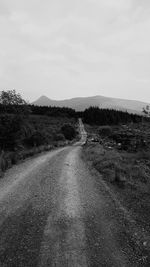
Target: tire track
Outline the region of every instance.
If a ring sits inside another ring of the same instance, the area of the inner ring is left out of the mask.
[[[78,182],[76,172],[77,174],[76,158],[78,154],[79,147],[75,147],[71,151],[67,156],[64,162],[64,167],[61,174],[60,181],[60,186],[59,205],[56,213],[48,218],[46,227],[44,233],[44,239],[42,244],[41,255],[41,261],[39,266],[43,267],[50,266],[54,266],[61,267],[59,266],[82,267],[86,267],[87,265],[86,253],[85,234],[84,224],[82,220],[82,210],[79,193]]]

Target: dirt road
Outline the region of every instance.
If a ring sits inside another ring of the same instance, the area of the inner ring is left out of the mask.
[[[103,182],[98,184],[95,178],[81,158],[82,146],[86,140],[86,134],[81,119],[80,121],[81,141],[72,146],[59,149],[45,154],[33,159],[28,160],[9,170],[3,179],[0,183],[0,266],[4,267],[8,266],[13,267],[45,267],[49,266],[68,267],[90,267],[103,266],[107,267],[141,266],[150,266],[148,251],[137,244],[133,237],[136,233],[134,227],[131,230],[127,223],[131,220],[127,213],[119,205],[109,190]]]

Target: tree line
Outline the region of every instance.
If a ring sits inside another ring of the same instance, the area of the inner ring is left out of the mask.
[[[75,110],[70,108],[64,107],[56,107],[42,106],[38,106],[27,104],[26,105],[20,104],[22,105],[14,104],[7,104],[9,105],[0,104],[0,114],[6,113],[8,114],[21,113],[19,112],[23,113],[35,115],[41,115],[55,117],[59,117],[76,118],[77,116],[77,114]]]
[[[97,107],[90,107],[83,112],[83,119],[85,123],[93,125],[117,125],[123,123],[129,123],[134,122],[132,123],[137,123],[141,122],[142,118],[142,116],[134,114],[130,114],[127,112],[120,111],[109,109],[101,109]]]

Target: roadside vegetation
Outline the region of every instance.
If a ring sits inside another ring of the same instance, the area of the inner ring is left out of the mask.
[[[150,123],[146,122],[137,124],[132,123],[110,126],[86,125],[86,129],[88,133],[88,139],[86,144],[83,149],[83,157],[93,169],[94,169],[102,176],[97,176],[97,185],[100,178],[103,179],[122,203],[131,213],[134,219],[145,229],[150,230],[149,224],[150,212]]]
[[[46,107],[39,107],[27,104],[22,98],[15,90],[11,90],[7,91],[2,91],[0,95],[0,176],[2,176],[5,170],[15,164],[19,161],[36,154],[44,151],[48,151],[56,147],[64,146],[68,144],[76,139],[78,135],[77,128],[77,121],[76,114],[74,110],[68,108]]]
[[[149,224],[150,212],[150,125],[149,118],[139,118],[139,123],[132,121],[127,123],[123,122],[119,124],[112,123],[108,125],[94,123],[94,118],[91,124],[84,124],[88,133],[88,137],[87,142],[83,149],[83,158],[91,167],[97,171],[101,176],[97,175],[96,181],[98,186],[99,179],[103,179],[105,182],[118,198],[122,205],[126,207],[132,215],[135,220],[145,229],[150,230]]]

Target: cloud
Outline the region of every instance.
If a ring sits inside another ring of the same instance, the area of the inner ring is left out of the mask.
[[[140,94],[136,93],[136,97],[140,98],[143,90],[148,93],[149,80],[150,58],[150,39],[149,35],[150,27],[149,11],[150,7],[150,2],[146,0],[141,1],[137,0],[63,0],[42,1],[38,0],[0,0],[0,31],[1,35],[0,50],[0,88],[15,88],[21,91],[26,98],[34,98],[44,92],[52,98],[61,98],[87,94],[87,95],[96,94],[100,91],[104,95],[125,96],[128,87],[130,89],[126,98],[133,98],[137,89],[142,91]],[[146,92],[146,99],[149,96]]]

